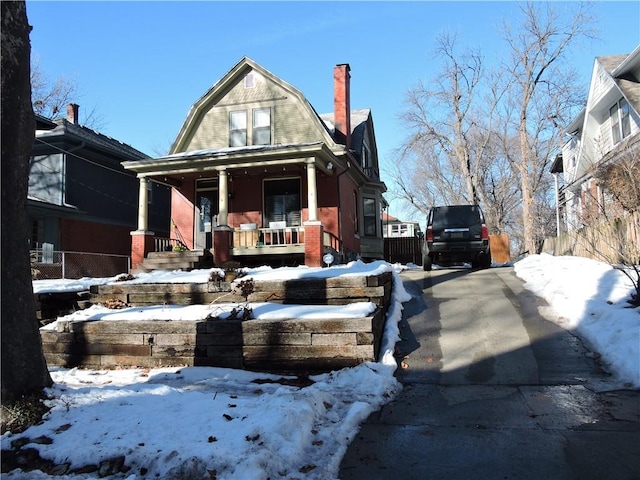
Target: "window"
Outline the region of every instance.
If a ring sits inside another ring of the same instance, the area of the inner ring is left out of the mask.
[[[610,108],[609,112],[611,120],[612,135],[613,143],[614,145],[618,143],[623,139],[630,135],[630,108],[628,103],[625,99],[621,99]]]
[[[364,198],[363,205],[364,235],[369,236],[376,236],[376,228],[377,218],[375,200],[371,198]]]
[[[244,80],[244,87],[247,88],[254,88],[255,86],[255,76],[253,71],[250,71],[245,75]]]
[[[409,236],[408,224],[393,224],[395,225],[391,225],[391,232],[390,236],[393,237],[405,237]]]
[[[362,165],[363,169],[367,169],[373,166],[371,164],[370,153],[368,147],[365,145],[363,145],[362,150],[362,159],[361,157]]]
[[[356,191],[353,192],[354,212],[353,220],[354,222],[354,233],[357,234],[359,233],[359,212],[358,195]]]
[[[266,228],[270,222],[280,222],[285,221],[287,226],[301,226],[300,182],[300,178],[288,178],[290,179],[265,180],[264,185],[264,200],[265,206],[263,224]]]
[[[230,124],[229,147],[247,146],[247,116],[246,111],[235,111],[230,113]]]
[[[253,124],[252,139],[253,145],[267,145],[271,144],[271,109],[268,108],[253,109]]]

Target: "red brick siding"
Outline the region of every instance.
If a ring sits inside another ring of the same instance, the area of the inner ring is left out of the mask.
[[[322,266],[323,246],[323,229],[321,224],[313,225],[306,224],[305,227],[305,265],[313,267]]]
[[[130,232],[131,242],[131,268],[135,270],[139,264],[143,262],[147,253],[153,251],[154,245],[154,236],[146,233]]]
[[[179,190],[175,188],[172,189],[171,200],[171,238],[183,238],[188,248],[194,248],[194,215],[195,211],[194,207],[195,195],[193,182],[184,182],[183,186]]]
[[[213,246],[214,264],[219,267],[223,262],[230,260],[231,231],[226,229],[219,230],[214,230],[213,235]]]
[[[79,220],[62,218],[60,221],[60,250],[65,251],[126,255],[130,254],[131,241],[130,234],[132,228]]]

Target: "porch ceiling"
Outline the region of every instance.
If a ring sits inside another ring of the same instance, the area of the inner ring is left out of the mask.
[[[214,172],[231,169],[289,165],[313,162],[317,168],[330,175],[333,171],[326,165],[330,163],[341,166],[342,162],[341,156],[344,152],[334,152],[324,142],[317,143],[282,145],[253,146],[237,148],[211,149],[187,152],[158,158],[123,162],[124,168],[136,172],[139,177],[155,177],[162,176],[167,177],[206,172]]]

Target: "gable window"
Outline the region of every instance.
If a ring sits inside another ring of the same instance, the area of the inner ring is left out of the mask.
[[[286,178],[288,179],[264,180],[264,216],[263,223],[265,227],[269,226],[270,222],[286,222],[286,226],[301,226],[300,179],[300,178]]]
[[[253,145],[271,145],[271,108],[260,108],[253,110],[252,140]]]
[[[247,113],[244,111],[236,111],[230,112],[229,127],[229,147],[247,146]]]
[[[255,76],[253,71],[250,71],[245,75],[244,80],[244,87],[247,88],[254,88],[255,86]]]
[[[375,199],[371,198],[363,198],[363,210],[364,232],[364,236],[376,236],[376,226],[377,222],[376,205]]]
[[[611,122],[613,144],[616,144],[625,138],[630,134],[630,108],[628,103],[625,99],[621,99],[611,107],[609,111]]]

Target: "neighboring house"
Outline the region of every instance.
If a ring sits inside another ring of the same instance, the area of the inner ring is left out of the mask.
[[[631,54],[596,57],[586,106],[565,130],[571,139],[563,146],[561,157],[555,159],[551,173],[563,173],[564,185],[559,194],[559,204],[565,208],[559,210],[563,215],[567,230],[579,229],[588,217],[602,211],[610,201],[605,193],[598,185],[594,176],[595,169],[600,165],[618,160],[632,150],[640,152],[640,45]]]
[[[402,221],[384,212],[383,216],[384,238],[411,237],[417,237],[421,235],[421,230],[418,222],[407,221],[407,222]]]
[[[386,188],[379,175],[377,150],[372,118],[370,110],[350,110],[350,66],[345,64],[334,67],[334,113],[319,116],[300,91],[246,56],[193,104],[167,157],[127,161],[124,167],[139,174],[141,198],[149,181],[172,186],[172,238],[182,238],[189,249],[212,251],[216,266],[233,259],[245,265],[321,265],[324,253],[332,253],[337,261],[355,258],[374,259],[383,257],[383,236],[381,214],[386,203],[383,197]],[[132,241],[132,260],[134,269],[153,248],[153,237],[146,212],[142,210],[139,215],[138,231]]]
[[[78,105],[69,104],[66,118],[53,121],[36,115],[36,133],[30,164],[27,210],[30,228],[29,237],[31,249],[41,249],[44,243],[51,245],[54,250],[105,254],[130,255],[131,231],[137,228],[138,192],[139,183],[134,173],[124,169],[120,162],[146,159],[147,155],[121,142],[78,124]],[[161,185],[150,185],[149,226],[158,232],[168,234],[170,197],[169,189]]]

